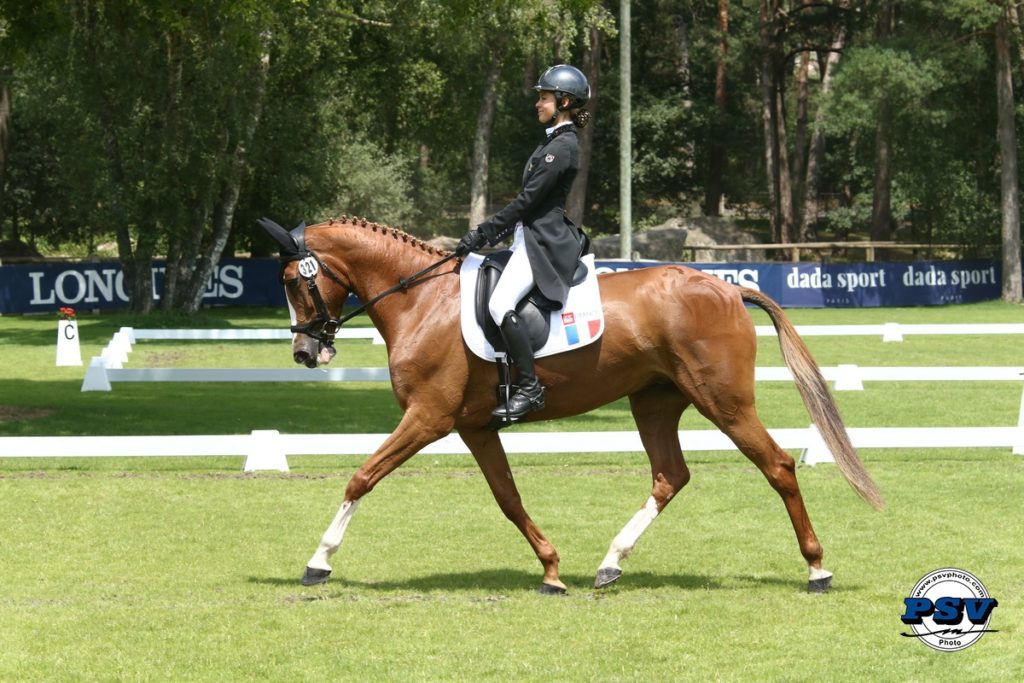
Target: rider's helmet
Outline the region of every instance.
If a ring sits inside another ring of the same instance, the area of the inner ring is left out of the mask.
[[[575,109],[584,106],[590,98],[590,87],[585,75],[578,68],[565,64],[549,67],[540,77],[533,90],[540,91],[553,91],[559,103],[558,107],[559,111],[566,109]],[[569,107],[562,107],[561,100],[566,96],[570,98]]]

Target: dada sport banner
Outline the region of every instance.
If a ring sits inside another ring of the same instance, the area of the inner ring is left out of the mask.
[[[919,261],[915,262],[830,264],[796,263],[685,264],[735,284],[765,292],[785,307],[868,307],[934,305],[977,302],[1001,297],[1001,265],[991,261]],[[94,263],[50,263],[0,266],[0,313],[50,313],[65,305],[86,310],[107,310],[125,308],[128,302],[121,265],[117,262]],[[275,258],[261,259],[222,259],[207,284],[203,300],[206,305],[286,306],[283,291],[278,282],[279,264]],[[605,273],[664,264],[647,262],[597,261],[597,272]],[[164,264],[155,262],[152,273],[154,299],[159,300],[164,281]]]

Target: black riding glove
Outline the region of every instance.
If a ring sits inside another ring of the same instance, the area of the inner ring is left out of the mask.
[[[463,256],[472,251],[476,251],[485,246],[488,242],[487,238],[479,228],[467,232],[461,239],[455,250],[455,254],[459,256]]]

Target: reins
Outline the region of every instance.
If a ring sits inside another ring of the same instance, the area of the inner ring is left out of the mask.
[[[307,287],[316,307],[318,317],[303,325],[294,325],[289,329],[294,333],[300,333],[315,338],[325,346],[333,347],[335,335],[344,323],[364,312],[380,300],[396,292],[406,290],[424,276],[457,256],[454,252],[420,271],[406,278],[400,278],[398,283],[375,296],[341,318],[335,318],[331,316],[320,292],[316,280],[318,271],[322,269],[328,277],[350,292],[351,286],[342,281],[313,251],[305,248],[308,255],[299,259],[299,274],[306,279]],[[319,326],[318,334],[312,331]]]
[[[354,317],[365,311],[371,306],[380,300],[393,293],[406,290],[413,284],[423,276],[439,267],[459,255],[453,252],[440,260],[407,278],[399,278],[399,282],[395,285],[379,294],[338,320],[339,326]]]

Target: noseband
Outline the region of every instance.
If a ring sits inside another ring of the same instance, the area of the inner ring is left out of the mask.
[[[296,248],[294,252],[281,256],[281,282],[284,283],[284,266],[293,261],[298,261],[298,273],[304,280],[317,312],[316,317],[302,325],[293,325],[289,328],[292,333],[303,334],[315,339],[323,346],[333,347],[335,336],[343,323],[360,314],[381,299],[395,292],[408,289],[418,279],[457,256],[454,252],[422,270],[406,278],[399,278],[399,283],[384,291],[341,318],[331,316],[317,283],[320,270],[347,292],[351,292],[351,287],[332,271],[316,253],[306,247],[304,236],[305,222],[297,227],[289,232]]]

